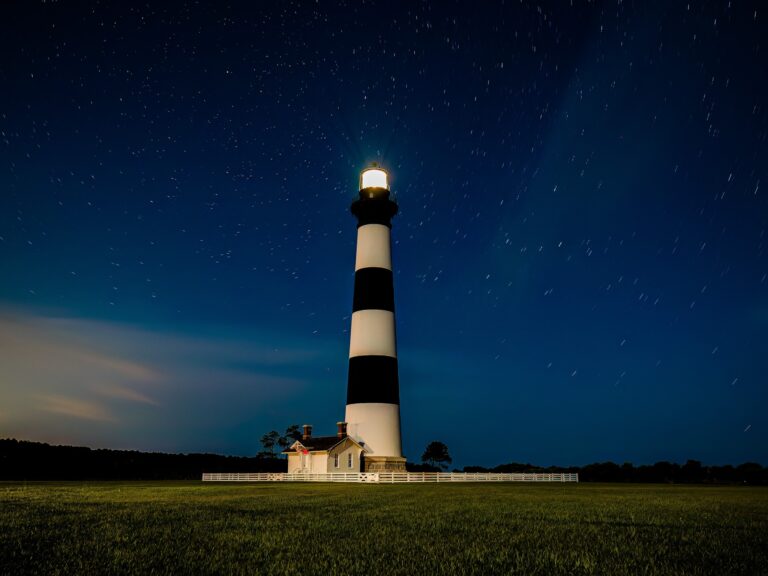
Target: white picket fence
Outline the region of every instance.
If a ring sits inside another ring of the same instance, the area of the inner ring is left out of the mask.
[[[204,473],[202,478],[203,482],[334,482],[357,483],[434,483],[469,482],[578,482],[578,473],[454,473],[406,472],[379,472],[377,473],[301,473],[297,474],[279,473]]]

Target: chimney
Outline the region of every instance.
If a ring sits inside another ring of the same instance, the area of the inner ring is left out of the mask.
[[[303,428],[302,440],[308,440],[311,438],[312,430],[312,425],[305,424],[304,423]]]
[[[337,437],[340,438],[345,438],[347,435],[347,423],[345,422],[337,422]]]

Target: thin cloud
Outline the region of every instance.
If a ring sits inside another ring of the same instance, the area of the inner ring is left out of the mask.
[[[81,359],[85,362],[89,362],[93,364],[113,371],[125,377],[133,380],[149,382],[161,380],[162,376],[160,372],[146,365],[136,362],[129,361],[103,354],[88,352],[80,352]]]
[[[108,384],[104,385],[97,385],[92,388],[95,393],[108,398],[129,401],[156,406],[161,405],[158,401],[139,391],[124,385],[114,384]]]
[[[79,419],[112,422],[117,421],[105,406],[89,401],[55,395],[50,395],[46,396],[42,395],[37,397],[39,401],[38,409],[47,412],[66,416]]]

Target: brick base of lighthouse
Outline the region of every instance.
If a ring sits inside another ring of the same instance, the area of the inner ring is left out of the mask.
[[[364,472],[406,472],[406,460],[404,457],[370,456],[365,456],[364,461]]]

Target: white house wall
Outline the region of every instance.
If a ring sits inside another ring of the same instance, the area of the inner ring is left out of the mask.
[[[319,453],[310,453],[311,458],[311,462],[310,473],[325,473],[327,469],[328,456],[327,452],[323,452]]]
[[[301,467],[300,456],[298,453],[288,453],[288,473],[295,473],[299,472]]]
[[[288,454],[288,473],[300,473],[304,472],[319,473],[323,473],[326,471],[327,453],[310,453],[303,455],[298,452]],[[302,467],[302,457],[305,463]]]
[[[361,449],[351,441],[347,441],[333,449],[329,454],[327,460],[327,468],[326,472],[330,473],[361,472],[360,463],[360,459]],[[348,454],[352,453],[353,458],[352,467],[348,467]],[[339,467],[335,468],[335,460],[334,455],[339,453]]]

